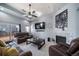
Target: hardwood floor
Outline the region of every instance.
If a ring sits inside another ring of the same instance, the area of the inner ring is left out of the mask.
[[[10,40],[15,37],[13,35],[11,36],[7,35],[9,36],[1,36],[0,39],[1,40],[5,42]]]

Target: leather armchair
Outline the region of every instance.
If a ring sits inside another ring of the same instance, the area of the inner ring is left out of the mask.
[[[79,56],[79,38],[75,38],[77,39],[72,40],[70,44],[71,45],[63,43],[59,43],[56,45],[51,45],[49,48],[49,56]]]
[[[71,56],[79,56],[79,51],[78,51]]]

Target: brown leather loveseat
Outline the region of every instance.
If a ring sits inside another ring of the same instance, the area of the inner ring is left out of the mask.
[[[56,45],[51,45],[49,48],[49,56],[79,56],[79,38],[75,38],[77,39],[72,40],[70,44],[71,45],[63,43],[59,43]]]

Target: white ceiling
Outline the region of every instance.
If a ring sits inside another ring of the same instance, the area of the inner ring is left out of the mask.
[[[32,10],[35,10],[42,13],[43,14],[47,14],[53,12],[51,13],[55,12],[65,5],[67,4],[65,3],[32,3]],[[8,3],[8,5],[9,5],[17,9],[17,10],[22,11],[22,9],[23,9],[27,11],[28,11],[29,6],[28,5],[30,4],[26,3]]]

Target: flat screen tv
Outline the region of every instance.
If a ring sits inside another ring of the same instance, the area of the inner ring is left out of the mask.
[[[35,23],[35,29],[45,29],[45,22],[38,22],[40,23]]]

